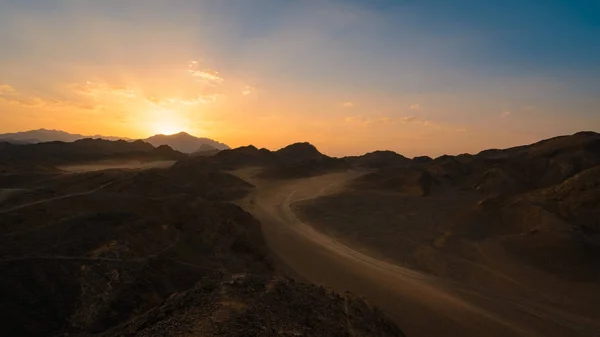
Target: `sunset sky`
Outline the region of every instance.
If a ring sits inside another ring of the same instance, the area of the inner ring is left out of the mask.
[[[103,0],[0,0],[0,133],[46,128],[78,133],[136,138],[181,131],[222,141],[233,147],[250,144],[275,149],[293,142],[308,140],[328,155],[347,155],[387,148],[409,156],[476,152],[485,148],[512,146],[582,130],[600,131],[600,2],[596,0],[506,0],[502,1],[462,0],[205,0]]]

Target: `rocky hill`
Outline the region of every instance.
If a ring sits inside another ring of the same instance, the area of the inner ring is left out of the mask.
[[[198,150],[204,145],[208,145],[215,149],[220,150],[229,149],[229,146],[211,139],[196,137],[184,132],[172,135],[156,135],[146,139],[144,141],[149,143],[155,146],[166,145],[178,151],[185,153],[192,153]]]
[[[474,155],[443,156],[436,158],[418,158],[396,161],[397,156],[390,154],[390,166],[384,162],[370,165],[373,154],[349,159],[354,166],[375,168],[353,182],[346,191],[297,205],[297,211],[318,228],[353,246],[361,248],[410,267],[477,286],[502,291],[520,286],[557,292],[556,283],[562,284],[571,296],[562,299],[585,302],[592,296],[600,299],[600,293],[592,288],[600,283],[600,220],[598,211],[600,207],[600,133],[583,132],[572,135],[558,137],[510,149],[484,151]],[[583,282],[592,287],[577,293],[570,282]]]
[[[112,170],[74,174],[53,173],[30,175],[15,180],[15,175],[0,175],[0,269],[0,319],[2,336],[202,336],[219,335],[230,336],[261,335],[402,336],[401,331],[390,323],[380,312],[354,296],[334,294],[322,288],[279,278],[273,270],[270,257],[262,237],[260,223],[249,214],[227,201],[245,196],[254,186],[222,171],[194,166],[177,165],[169,169],[136,170]],[[154,148],[146,143],[132,144],[140,150]]]
[[[251,145],[234,149],[221,151],[217,154],[209,157],[193,158],[180,162],[174,166],[181,167],[204,168],[210,168],[218,170],[232,170],[247,167],[264,167],[259,177],[267,179],[276,179],[299,178],[323,174],[329,172],[344,170],[349,167],[345,159],[335,158],[327,156],[321,153],[310,143],[295,143],[276,151],[272,151],[265,149],[259,149]]]
[[[51,142],[73,142],[84,139],[97,139],[113,141],[122,140],[132,142],[136,140],[124,137],[115,137],[99,135],[90,135],[74,134],[58,130],[39,129],[29,131],[12,133],[0,134],[0,142],[5,142],[18,145],[44,143]],[[141,140],[156,147],[166,145],[180,152],[187,153],[192,153],[200,149],[202,145],[207,145],[219,150],[230,149],[227,145],[211,139],[207,138],[196,137],[184,132],[172,135],[157,135]]]
[[[58,165],[70,164],[111,159],[120,160],[136,159],[141,160],[180,160],[187,156],[166,146],[155,147],[143,141],[128,142],[123,140],[111,141],[100,139],[83,139],[72,142],[50,142],[33,144],[19,145],[4,142],[0,144],[0,153],[2,164],[8,167],[18,168],[20,170],[28,167],[41,166],[50,167]]]
[[[298,283],[290,279],[269,279],[241,274],[227,277],[217,276],[204,279],[190,290],[171,296],[162,306],[155,308],[123,325],[110,330],[100,336],[106,337],[121,336],[297,336],[405,336],[398,328],[388,322],[378,310],[369,306],[362,300],[350,294],[339,295],[321,287]]]

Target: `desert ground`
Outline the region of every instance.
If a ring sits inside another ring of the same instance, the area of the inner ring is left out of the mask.
[[[561,307],[555,303],[548,303],[540,292],[554,290],[561,291],[560,285],[572,289],[579,287],[577,283],[555,285],[551,282],[546,283],[547,289],[534,289],[520,283],[501,273],[500,268],[472,263],[455,264],[470,275],[468,279],[455,276],[451,272],[434,274],[415,267],[415,263],[402,263],[402,259],[414,259],[404,246],[415,240],[415,245],[432,246],[423,242],[432,226],[422,229],[410,228],[428,222],[436,223],[436,218],[414,224],[408,223],[406,230],[398,229],[404,238],[391,248],[385,241],[389,236],[396,237],[398,233],[386,233],[384,226],[376,227],[377,222],[394,221],[390,216],[405,217],[408,211],[420,212],[420,216],[435,215],[426,204],[419,209],[413,205],[392,207],[388,196],[374,201],[380,205],[376,209],[390,212],[395,214],[378,214],[374,211],[365,212],[363,202],[368,205],[370,196],[363,196],[361,200],[337,208],[323,216],[300,214],[302,206],[324,197],[344,192],[347,185],[366,172],[352,171],[302,179],[269,181],[256,179],[256,170],[246,169],[233,172],[238,176],[252,183],[256,188],[255,192],[240,202],[241,206],[261,221],[263,234],[280,269],[307,281],[328,286],[340,292],[348,291],[362,296],[383,309],[409,336],[596,336],[600,331],[600,320],[589,310],[594,301],[588,297],[587,315],[568,309],[575,305]],[[453,267],[443,257],[429,255],[428,262]],[[592,286],[575,292],[580,298],[588,291],[592,294],[598,294],[598,288]],[[539,278],[543,276],[532,272],[520,275],[523,280],[532,275]],[[494,246],[481,248],[493,253]],[[426,202],[445,204],[435,199]],[[443,210],[437,216],[447,216]],[[465,194],[466,200],[475,197]],[[380,204],[385,198],[389,204]],[[496,280],[497,286],[489,287]],[[375,248],[380,243],[383,249]],[[483,278],[485,283],[477,284]]]
[[[363,336],[598,336],[600,332],[600,270],[597,265],[600,257],[600,134],[583,132],[504,150],[491,149],[475,155],[407,158],[391,151],[376,151],[362,156],[338,158],[325,156],[309,143],[297,143],[275,151],[247,146],[206,156],[188,156],[166,147],[155,148],[143,143],[88,141],[35,145],[5,145],[0,174],[0,292],[0,317],[8,335],[31,336],[60,335],[136,336],[171,335],[250,335]]]

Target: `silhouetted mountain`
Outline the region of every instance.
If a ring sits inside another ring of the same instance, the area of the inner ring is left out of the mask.
[[[113,140],[111,141],[120,140],[131,140],[123,137],[113,137],[97,135],[89,136],[78,134],[73,134],[58,130],[37,129],[39,130],[34,130],[14,133],[0,134],[0,141],[5,141],[16,144],[33,144],[37,143],[58,141],[65,142],[72,142],[87,138]]]
[[[380,168],[393,166],[404,165],[410,163],[410,159],[403,156],[392,151],[374,151],[361,156],[344,157],[346,160],[353,165],[358,167],[373,168]]]
[[[97,135],[89,135],[73,134],[58,130],[39,129],[35,130],[14,133],[0,134],[0,141],[3,141],[15,144],[32,144],[57,141],[64,142],[72,142],[83,139],[102,139],[114,141],[119,140],[133,141],[135,140],[123,137],[116,137]],[[163,145],[167,145],[177,151],[188,153],[192,153],[198,150],[203,145],[209,145],[218,150],[229,149],[227,145],[211,139],[195,137],[184,132],[173,135],[156,135],[144,140],[146,142],[156,147]]]
[[[425,163],[429,162],[433,160],[431,157],[425,156],[417,156],[419,157],[414,157],[412,160],[416,163]]]
[[[184,132],[172,135],[156,135],[146,139],[145,141],[155,146],[167,145],[178,151],[186,153],[192,153],[198,150],[202,145],[209,145],[214,148],[219,150],[230,149],[227,145],[208,138],[201,138],[190,135]]]
[[[82,139],[70,143],[62,142],[51,142],[22,145],[18,145],[7,143],[0,143],[0,153],[1,163],[8,166],[25,167],[29,165],[44,165],[49,166],[65,164],[69,164],[108,159],[132,159],[177,160],[185,158],[187,156],[166,146],[156,148],[150,144],[142,141],[129,142],[124,140],[112,141],[101,139]]]
[[[195,151],[190,154],[193,156],[211,156],[216,154],[222,150],[217,149],[214,147],[208,144],[203,144]]]
[[[264,178],[277,179],[305,177],[348,168],[347,160],[336,158],[332,158],[322,154],[311,144],[307,143],[296,143],[273,152],[266,149],[259,149],[251,145],[233,149],[221,151],[214,156],[199,158],[192,158],[178,163],[174,166],[183,166],[195,167],[198,169],[204,169],[208,168],[222,170],[231,170],[246,167],[263,167],[263,171],[260,175]]]
[[[315,146],[307,142],[302,143],[295,143],[287,146],[274,152],[275,155],[280,161],[288,163],[322,159],[326,157],[317,150]]]

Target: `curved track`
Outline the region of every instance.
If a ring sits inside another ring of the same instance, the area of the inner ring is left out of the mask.
[[[255,193],[241,202],[241,206],[258,218],[263,225],[263,234],[280,270],[305,280],[330,287],[341,292],[348,291],[364,297],[381,308],[410,336],[599,336],[600,324],[580,317],[575,317],[564,311],[534,303],[526,303],[518,300],[486,294],[406,268],[378,260],[353,249],[318,231],[298,219],[289,206],[294,202],[314,198],[342,187],[349,180],[360,174],[356,172],[334,174],[308,179],[271,183],[252,179],[252,171],[240,171],[235,173],[257,186]]]

